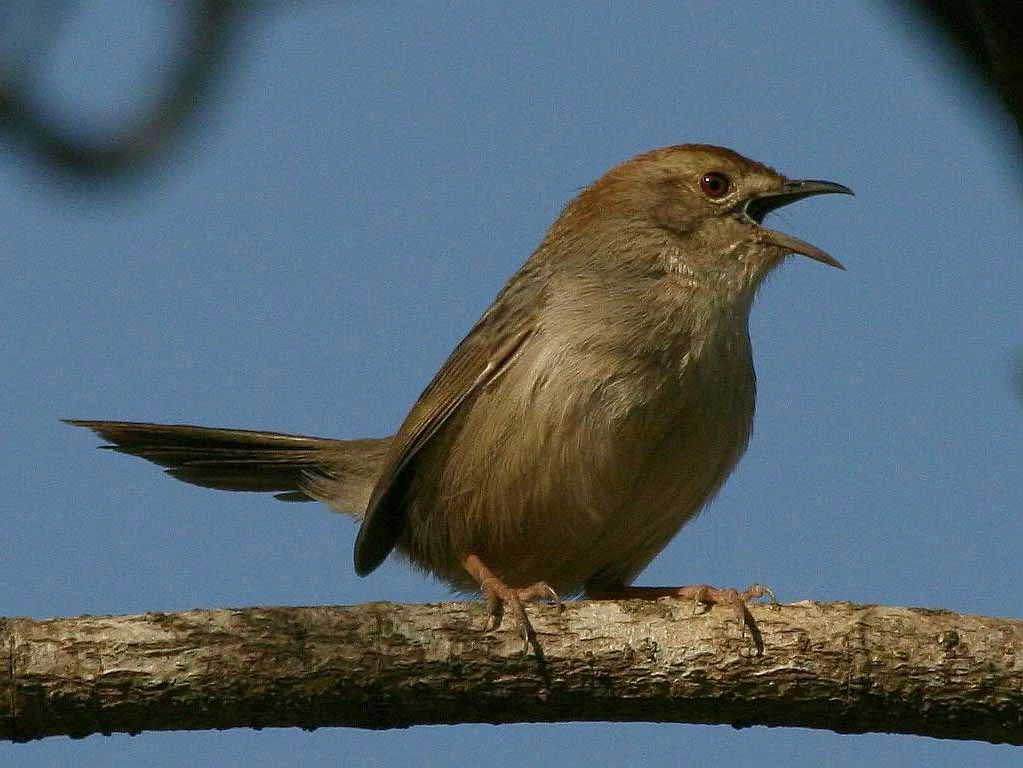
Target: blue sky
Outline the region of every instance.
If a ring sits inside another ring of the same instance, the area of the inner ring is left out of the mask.
[[[390,433],[451,349],[579,188],[638,151],[688,140],[726,145],[792,176],[833,179],[855,188],[857,198],[817,198],[776,214],[771,225],[819,245],[846,264],[845,274],[794,258],[762,288],[750,322],[759,379],[758,415],[751,449],[721,494],[649,567],[638,583],[770,584],[782,600],[835,600],[935,607],[996,616],[1018,616],[1023,544],[1023,405],[1014,391],[1013,362],[1023,341],[1020,160],[1013,125],[918,33],[920,23],[877,2],[739,3],[434,3],[287,3],[255,22],[196,133],[165,168],[130,189],[80,195],[10,150],[0,155],[0,349],[4,546],[0,555],[0,615],[56,616],[215,607],[447,600],[445,588],[393,561],[363,580],[351,571],[355,524],[316,505],[284,505],[262,496],[216,493],[173,482],[143,462],[92,450],[97,441],[56,421],[61,417],[157,420],[350,437]],[[796,766],[1019,764],[1013,748],[884,735],[846,736],[804,730],[632,724],[433,727],[377,733],[342,729],[146,734],[0,745],[0,763],[11,765],[452,765],[486,760],[495,767],[557,761],[564,766],[728,762]],[[167,46],[166,18],[123,0],[82,4],[48,67],[49,98],[105,126],[145,98]]]

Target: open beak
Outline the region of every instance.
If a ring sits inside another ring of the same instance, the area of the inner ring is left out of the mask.
[[[841,263],[822,250],[804,241],[786,234],[761,227],[762,223],[767,214],[779,208],[808,197],[824,194],[854,194],[850,188],[833,182],[817,180],[790,180],[783,183],[779,189],[763,193],[747,201],[741,210],[742,214],[757,226],[757,233],[762,242],[780,247],[790,252],[800,254],[823,263],[840,269],[844,269]]]

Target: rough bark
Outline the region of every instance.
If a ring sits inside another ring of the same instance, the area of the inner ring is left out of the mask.
[[[381,729],[433,723],[555,721],[644,721],[814,727],[848,733],[879,731],[1023,744],[1023,622],[910,608],[806,603],[752,609],[765,647],[759,656],[730,611],[720,608],[694,616],[692,602],[572,602],[561,614],[552,606],[532,607],[544,658],[526,654],[514,626],[483,634],[480,604],[405,605],[373,604],[351,607],[255,608],[44,620],[0,619],[0,739],[23,741],[48,736],[181,729],[348,726]]]

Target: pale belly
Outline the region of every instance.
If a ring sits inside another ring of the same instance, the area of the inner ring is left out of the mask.
[[[466,555],[475,554],[509,586],[523,586],[543,580],[564,596],[592,587],[610,587],[628,584],[718,489],[746,448],[753,411],[753,369],[735,371],[724,383],[718,370],[711,388],[700,374],[671,378],[657,370],[638,387],[635,380],[574,381],[572,387],[527,387],[536,372],[523,365],[517,372],[522,381],[509,376],[483,394],[461,418],[450,438],[434,447],[418,470],[401,550],[414,562],[466,592],[479,589],[460,564]]]

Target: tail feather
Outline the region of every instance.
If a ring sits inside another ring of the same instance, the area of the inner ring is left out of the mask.
[[[278,498],[289,501],[325,501],[337,510],[351,514],[361,514],[380,468],[390,439],[339,440],[260,431],[114,421],[64,420],[69,424],[89,429],[110,443],[103,448],[139,457],[167,468],[165,472],[178,479],[198,486],[231,491],[275,492]],[[309,493],[313,485],[318,491]]]

